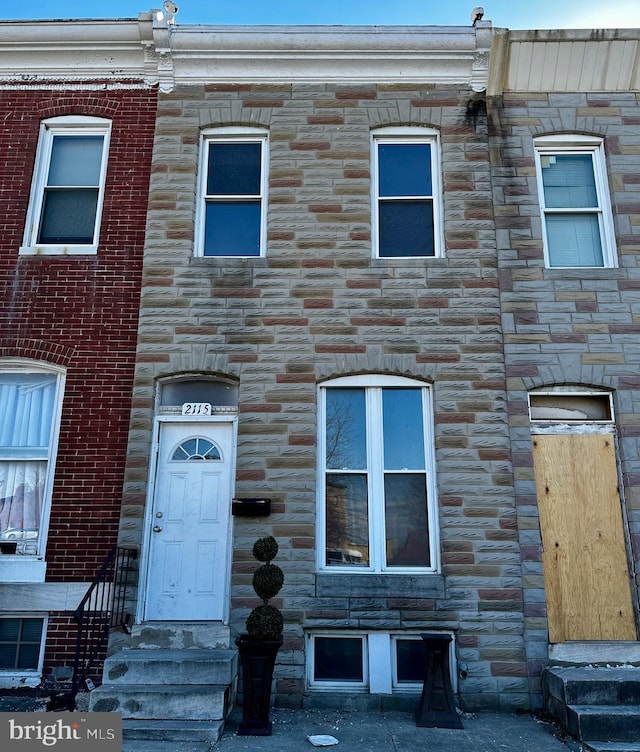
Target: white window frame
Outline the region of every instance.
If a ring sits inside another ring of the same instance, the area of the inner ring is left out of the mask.
[[[424,382],[409,378],[381,375],[363,375],[333,379],[319,384],[317,506],[318,512],[317,541],[317,571],[352,575],[372,573],[394,575],[438,573],[440,569],[435,452],[433,426],[433,396],[431,386]],[[423,422],[425,457],[425,470],[428,520],[429,524],[428,534],[431,566],[386,566],[386,539],[383,486],[384,482],[381,399],[372,398],[372,392],[394,387],[421,390],[423,397]],[[365,388],[367,419],[368,523],[369,558],[369,566],[326,565],[326,516],[325,495],[326,429],[325,422],[327,389],[343,387]]]
[[[14,359],[0,361],[0,375],[8,373],[45,374],[56,376],[56,385],[51,424],[48,450],[46,478],[44,487],[37,554],[32,556],[20,554],[0,556],[0,582],[44,582],[46,571],[45,553],[48,534],[55,469],[57,455],[66,372],[65,368],[49,365],[43,365],[33,361]]]
[[[63,116],[44,120],[41,125],[23,243],[18,253],[25,255],[80,255],[97,254],[102,215],[111,129],[111,121],[103,118],[84,116]],[[38,237],[44,200],[46,180],[48,175],[54,138],[61,135],[68,136],[103,136],[103,146],[93,238],[90,244],[44,244],[38,242]]]
[[[42,619],[43,624],[42,629],[38,663],[37,669],[0,669],[0,688],[5,689],[28,687],[37,687],[41,684],[44,659],[44,649],[46,642],[48,623],[48,614],[38,612],[28,613],[22,612],[18,613],[6,612],[1,615],[1,619]]]
[[[440,134],[436,129],[425,127],[408,127],[389,127],[379,128],[371,132],[372,196],[372,235],[373,257],[384,260],[401,259],[424,259],[439,258],[444,255],[443,210]],[[378,145],[387,143],[426,144],[431,145],[431,162],[432,196],[423,198],[431,198],[433,202],[433,237],[434,252],[433,256],[426,255],[410,256],[380,256],[379,241],[379,172]]]
[[[423,682],[399,682],[397,673],[396,640],[407,640],[422,641],[421,633],[426,630],[396,631],[339,630],[315,629],[305,632],[306,676],[306,685],[308,690],[315,692],[369,693],[378,695],[405,694],[416,694],[422,691]],[[316,637],[345,638],[360,638],[363,642],[363,682],[315,680],[315,656],[314,641]],[[452,688],[455,695],[458,691],[456,645],[455,634],[449,630],[438,630],[433,633],[452,636],[449,646],[449,665]]]
[[[325,630],[320,630],[307,633],[307,666],[308,688],[318,690],[364,692],[368,689],[370,684],[369,673],[369,659],[368,634],[363,631],[356,631],[340,632]],[[339,639],[360,639],[362,643],[362,668],[363,678],[362,682],[352,681],[328,680],[315,680],[315,641],[316,637]]]
[[[618,266],[612,210],[607,174],[603,138],[567,134],[534,138],[534,144],[537,184],[542,227],[545,267],[554,269],[567,268],[614,268]],[[546,208],[545,201],[541,157],[563,155],[567,154],[586,155],[591,156],[598,204],[598,207],[576,208]],[[553,264],[547,234],[546,216],[554,213],[567,214],[597,214],[603,260],[602,266],[564,266]]]
[[[227,126],[205,130],[201,133],[198,190],[196,217],[196,232],[194,252],[195,257],[212,258],[257,258],[264,257],[266,253],[269,149],[268,131],[262,128]],[[260,235],[259,254],[255,255],[211,255],[205,256],[204,250],[206,217],[206,193],[208,170],[208,145],[213,142],[230,143],[259,143],[261,147],[261,170],[260,195],[250,197],[260,200]]]

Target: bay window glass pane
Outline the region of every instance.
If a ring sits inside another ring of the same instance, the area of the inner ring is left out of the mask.
[[[348,389],[336,388],[326,390],[326,466],[330,469],[340,469],[361,470],[366,469],[366,438],[365,389]]]
[[[38,242],[49,244],[89,244],[93,242],[95,229],[98,195],[98,188],[89,188],[85,189],[45,189],[44,201]]]
[[[379,256],[384,257],[432,256],[435,252],[434,245],[434,227],[433,200],[415,200],[392,200],[379,202]]]
[[[550,267],[602,267],[604,263],[598,218],[597,214],[556,213],[545,215],[546,228]]]
[[[392,474],[386,473],[384,480],[385,506],[386,555],[388,567],[426,567],[430,565],[426,484],[426,479],[423,473],[408,473]]]
[[[33,449],[40,448],[47,457],[50,439],[55,396],[56,376],[47,374],[9,373],[0,375],[0,458],[10,456],[33,456]],[[30,451],[20,451],[21,448],[29,448]]]
[[[98,186],[100,181],[104,136],[54,136],[47,182],[48,186]]]
[[[431,144],[409,143],[379,143],[378,150],[379,195],[383,197],[402,196],[432,196],[431,153]]]
[[[260,252],[260,238],[261,206],[260,201],[239,202],[227,201],[206,203],[204,256],[258,256]]]
[[[207,183],[206,195],[215,196],[261,195],[261,143],[255,143],[213,143],[209,144]]]
[[[545,204],[546,208],[583,208],[598,207],[598,202],[592,158],[588,155],[559,155],[541,155],[542,174]]]
[[[56,376],[47,374],[8,373],[0,375],[0,542],[15,542],[17,554],[36,555],[39,532],[46,481],[56,384]]]
[[[366,474],[348,474],[328,473],[326,477],[325,495],[326,505],[326,566],[367,566],[369,562],[369,537],[367,478]]]
[[[398,683],[414,683],[423,682],[425,675],[425,663],[426,659],[424,641],[421,639],[396,639],[396,678]]]
[[[363,639],[359,637],[348,638],[344,637],[331,637],[315,636],[314,641],[314,681],[323,681],[352,682],[362,683],[364,681],[363,660]]]
[[[46,479],[47,465],[46,461],[0,461],[0,541],[16,541],[16,553],[30,555],[36,554]]]
[[[424,434],[423,427],[422,390],[417,389],[395,389],[387,388],[382,390],[383,415],[384,469],[389,470],[400,470],[404,469],[425,470]]]

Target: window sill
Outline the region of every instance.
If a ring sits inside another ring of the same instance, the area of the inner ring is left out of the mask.
[[[40,686],[42,676],[39,670],[7,671],[0,671],[0,689],[33,688]]]
[[[35,246],[21,246],[19,250],[19,255],[43,256],[44,255],[97,255],[98,245],[37,245]]]
[[[0,583],[41,583],[45,581],[46,567],[46,561],[26,557],[22,557],[18,555],[10,556],[0,556]]]
[[[371,259],[373,266],[423,266],[426,264],[431,264],[441,265],[447,263],[447,259],[442,254],[429,256],[393,257],[383,257],[375,256]]]
[[[604,276],[612,279],[628,277],[628,270],[615,266],[589,267],[553,267],[545,266],[545,275],[550,279],[600,279]]]
[[[423,574],[386,574],[344,572],[340,573],[318,572],[316,576],[316,596],[361,597],[433,598],[444,598],[444,579],[442,575],[429,573]]]

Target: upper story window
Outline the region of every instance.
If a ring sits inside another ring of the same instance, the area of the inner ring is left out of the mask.
[[[548,267],[613,267],[617,265],[612,214],[609,195],[603,142],[600,138],[570,135],[539,137],[534,141],[537,165],[538,185],[543,224],[545,262]]]
[[[438,569],[435,469],[432,428],[431,390],[423,383],[406,378],[379,376],[359,376],[335,379],[322,385],[320,391],[320,482],[318,486],[321,497],[318,553],[320,569],[354,572],[432,572]]]
[[[105,180],[110,129],[110,121],[99,118],[66,116],[47,120],[42,123],[36,159],[22,254],[85,254],[97,252]]]
[[[442,232],[442,211],[439,142],[437,132],[429,128],[385,128],[377,130],[372,134],[373,146],[374,226],[375,230],[374,255],[381,258],[406,257],[428,257],[441,256],[443,247]]]
[[[267,153],[267,134],[265,130],[250,128],[220,128],[203,133],[202,152],[200,170],[200,192],[198,230],[196,255],[220,257],[252,257],[264,255],[266,219]]]
[[[35,557],[43,554],[47,528],[62,398],[63,376],[61,372],[17,364],[0,370],[0,541],[4,553]]]

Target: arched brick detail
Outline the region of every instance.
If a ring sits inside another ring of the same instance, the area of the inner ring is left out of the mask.
[[[90,97],[83,93],[82,97],[65,96],[47,100],[38,103],[38,113],[42,119],[70,115],[78,115],[113,118],[119,108],[120,103],[116,100],[103,98],[98,96]]]
[[[20,358],[49,363],[55,365],[69,367],[76,350],[61,344],[34,339],[0,339],[0,358]]]

